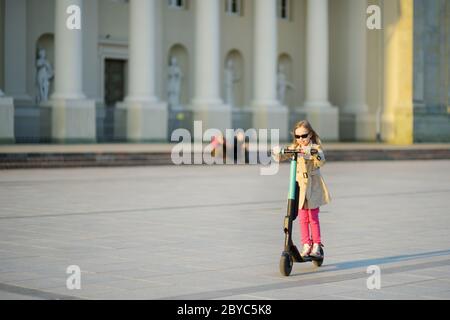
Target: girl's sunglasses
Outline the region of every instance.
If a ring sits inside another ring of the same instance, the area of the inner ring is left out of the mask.
[[[305,133],[307,134],[299,135],[295,135],[295,138],[298,139],[303,138],[301,139],[306,139],[308,137],[309,133]]]

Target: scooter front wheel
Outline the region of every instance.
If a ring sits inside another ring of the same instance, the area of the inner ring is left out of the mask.
[[[283,276],[289,276],[291,272],[293,265],[293,261],[289,253],[283,252],[280,259],[280,271]]]

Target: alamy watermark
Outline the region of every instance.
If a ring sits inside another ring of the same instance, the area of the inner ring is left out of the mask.
[[[367,7],[366,12],[366,13],[371,15],[369,16],[368,16],[366,21],[366,25],[369,30],[379,30],[382,28],[381,13],[381,8],[377,5],[371,5]]]
[[[381,270],[379,266],[375,265],[370,265],[372,266],[367,267],[366,273],[371,274],[367,279],[366,282],[367,289],[372,290],[381,288]]]
[[[253,164],[260,164],[264,166],[260,168],[260,175],[274,175],[278,172],[279,166],[278,162],[272,158],[270,146],[279,144],[279,129],[270,129],[270,139],[268,129],[249,129],[245,131],[242,129],[226,129],[224,135],[221,130],[214,128],[210,128],[203,132],[202,121],[194,121],[193,137],[187,129],[180,128],[173,131],[171,137],[171,142],[179,142],[172,148],[171,155],[172,163],[176,165],[187,164],[240,164],[244,163]]]
[[[75,289],[80,290],[81,288],[81,270],[79,266],[77,265],[71,265],[67,267],[66,272],[66,273],[71,275],[66,279],[66,286],[68,290],[73,290]]]
[[[75,5],[71,5],[66,8],[66,13],[70,15],[66,18],[66,27],[70,30],[81,30],[81,9],[79,6]]]

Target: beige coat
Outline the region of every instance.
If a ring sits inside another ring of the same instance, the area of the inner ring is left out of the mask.
[[[313,144],[311,143],[308,148],[306,148],[306,157],[298,157],[297,166],[297,181],[300,188],[298,208],[313,209],[329,203],[331,199],[328,189],[320,172],[320,168],[325,164],[325,158],[324,153],[320,145]],[[317,149],[318,153],[314,155],[310,155],[310,149]],[[288,156],[281,156],[281,160],[279,156],[274,158],[278,161],[288,158]]]

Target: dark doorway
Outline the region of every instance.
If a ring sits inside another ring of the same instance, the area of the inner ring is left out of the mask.
[[[105,59],[104,80],[104,101],[105,107],[101,113],[102,117],[99,123],[102,129],[97,136],[98,140],[104,142],[110,142],[118,140],[114,131],[115,130],[117,111],[115,107],[117,102],[123,101],[125,97],[126,71],[126,60],[116,59]]]
[[[104,100],[106,106],[115,106],[116,102],[123,101],[125,94],[125,60],[111,59],[105,59],[105,93]]]

